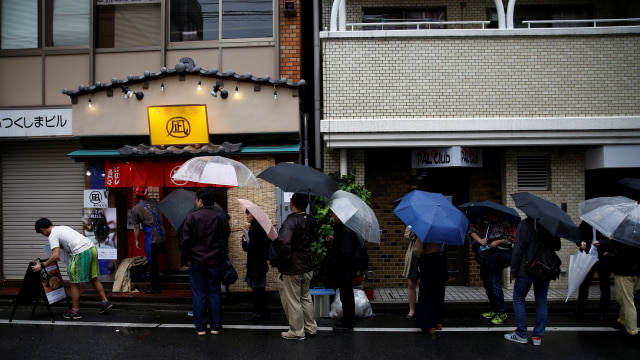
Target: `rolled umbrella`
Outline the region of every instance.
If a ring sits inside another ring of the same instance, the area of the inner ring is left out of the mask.
[[[380,229],[379,224],[374,212],[359,196],[342,190],[338,190],[330,197],[329,206],[332,211],[342,222],[346,226],[358,234],[362,241],[365,240],[374,243],[380,243]]]

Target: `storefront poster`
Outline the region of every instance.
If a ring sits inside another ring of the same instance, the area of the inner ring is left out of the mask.
[[[66,293],[63,282],[57,262],[52,265],[45,268],[48,275],[48,279],[40,279],[49,304],[52,304],[56,302],[66,298]]]
[[[84,208],[82,221],[83,223],[83,235],[93,241],[98,251],[98,259],[103,260],[117,260],[117,240],[116,236],[117,232],[116,208]]]

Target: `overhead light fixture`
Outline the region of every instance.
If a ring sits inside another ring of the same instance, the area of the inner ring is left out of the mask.
[[[135,95],[137,100],[142,100],[144,96],[144,93],[142,92],[136,92]]]
[[[161,87],[161,92],[164,92],[164,80],[162,80]]]
[[[127,99],[133,95],[133,92],[125,85],[121,85],[122,92],[125,94],[124,97],[126,99]]]
[[[86,174],[86,176],[91,176],[92,174],[90,169],[87,169]]]
[[[274,86],[274,100],[277,100],[277,93],[275,83]]]
[[[220,97],[224,99],[225,99],[228,97],[228,93],[226,90],[222,90],[224,87],[223,83],[217,83],[217,84],[213,86],[213,90],[210,92],[211,96],[216,97],[218,96],[217,93],[220,92]]]
[[[198,87],[197,88],[199,92],[201,89],[201,79],[199,75]]]
[[[235,94],[235,96],[238,96],[239,95],[237,81],[236,79]]]
[[[88,107],[91,108],[92,108],[92,101],[91,96],[89,96],[88,103]]]

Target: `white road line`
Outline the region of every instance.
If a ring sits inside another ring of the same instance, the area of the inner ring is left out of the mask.
[[[145,328],[193,328],[193,324],[171,324],[149,323],[133,323],[101,322],[63,321],[52,323],[51,321],[33,320],[13,320],[10,324],[7,319],[0,319],[0,324],[27,325],[79,326],[118,327]],[[506,332],[513,331],[513,327],[453,327],[449,328],[444,328],[442,332]],[[592,332],[621,331],[612,327],[547,327],[546,332],[570,332],[585,331]],[[224,329],[255,330],[288,330],[288,326],[266,325],[229,325],[225,324]],[[420,328],[375,328],[355,327],[354,332],[421,332]],[[319,327],[317,331],[332,331],[332,327]],[[532,331],[532,326],[527,330]]]

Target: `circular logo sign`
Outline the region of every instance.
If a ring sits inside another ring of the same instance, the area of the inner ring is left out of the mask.
[[[166,128],[168,136],[179,138],[184,138],[189,136],[191,132],[191,127],[189,122],[186,118],[182,117],[173,117],[168,120],[166,124]]]

